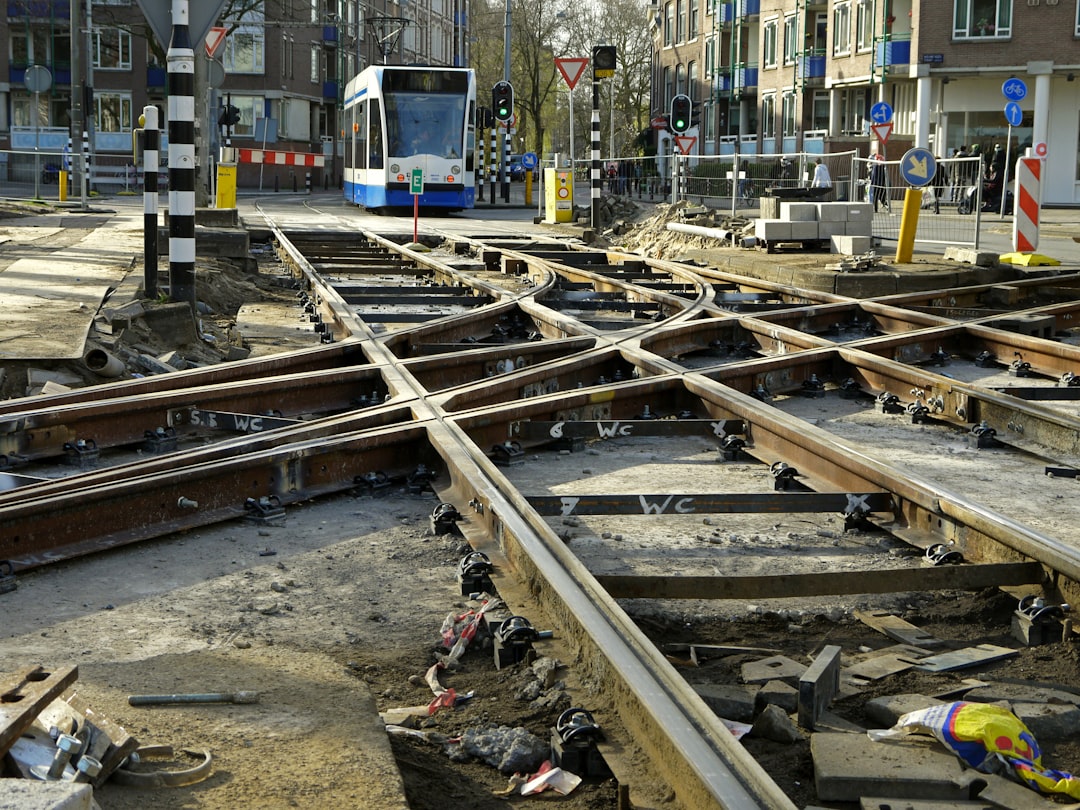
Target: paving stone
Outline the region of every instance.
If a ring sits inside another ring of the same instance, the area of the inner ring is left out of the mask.
[[[1060,804],[1042,796],[1036,792],[1004,776],[993,774],[979,774],[979,778],[985,782],[986,786],[977,794],[979,799],[989,802],[992,807],[1001,810],[1052,810],[1052,808],[1063,808]]]
[[[766,706],[771,705],[777,706],[787,712],[795,712],[798,707],[798,690],[792,686],[780,680],[773,680],[766,683],[757,693],[755,703],[758,711],[762,711]]]
[[[879,728],[891,728],[902,715],[937,705],[941,705],[944,701],[925,695],[908,693],[904,694],[889,695],[871,699],[865,704],[864,709],[867,719]]]
[[[785,656],[778,655],[767,658],[745,663],[741,666],[741,677],[744,682],[760,684],[776,679],[788,681],[793,683],[803,675],[807,668],[806,666]]]
[[[873,798],[863,797],[860,802],[860,810],[995,810],[995,805],[985,801],[976,800],[968,801],[963,800],[949,801],[927,800],[902,800],[883,798]]]
[[[758,687],[738,684],[695,684],[693,688],[719,717],[740,722],[752,722],[754,716],[755,698]]]
[[[1045,687],[1035,683],[1025,684],[991,683],[980,687],[971,689],[964,698],[972,702],[989,703],[1001,701],[1031,703],[1052,703],[1066,705],[1080,705],[1080,696],[1050,687]]]
[[[958,759],[932,740],[906,740],[898,742],[873,742],[863,735],[839,733],[814,733],[811,738],[811,748],[818,799],[826,801],[857,801],[863,796],[879,796],[885,798],[935,799],[967,799],[970,795],[969,782],[982,776],[973,770],[966,773]]]
[[[89,810],[96,806],[93,802],[93,789],[89,784],[60,781],[47,782],[30,779],[0,779],[0,808],[18,808],[18,810]]]

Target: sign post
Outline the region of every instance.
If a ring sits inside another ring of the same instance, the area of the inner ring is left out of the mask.
[[[410,192],[413,196],[414,202],[414,217],[413,240],[414,244],[418,243],[418,205],[419,197],[423,192],[424,187],[423,168],[415,168],[411,170],[410,181]]]
[[[1004,110],[1005,116],[1009,125],[1006,143],[1005,160],[1002,170],[1004,176],[999,178],[1001,193],[999,216],[1004,218],[1006,206],[1008,183],[1008,169],[1010,165],[1011,136],[1013,127],[1018,126],[1022,121],[1023,113],[1018,102],[1027,96],[1027,88],[1022,79],[1011,78],[1004,81],[1002,87],[1002,93],[1007,100]]]
[[[930,150],[922,147],[915,147],[907,151],[901,160],[899,168],[902,177],[909,185],[905,195],[895,257],[895,261],[899,263],[911,262],[922,197],[921,189],[929,185],[937,171],[936,159]]]
[[[569,127],[571,174],[573,178],[575,154],[574,111],[573,92],[585,69],[589,62],[588,58],[582,57],[578,58],[555,58],[556,66],[569,87]]]

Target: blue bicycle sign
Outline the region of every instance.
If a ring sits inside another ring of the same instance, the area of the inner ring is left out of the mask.
[[[893,117],[893,108],[886,102],[877,102],[871,107],[870,114],[870,119],[876,124],[885,124],[890,122]]]
[[[1027,93],[1027,87],[1023,80],[1016,78],[1011,78],[1004,81],[1002,87],[1002,92],[1006,99],[1013,101],[1019,101],[1026,97]]]

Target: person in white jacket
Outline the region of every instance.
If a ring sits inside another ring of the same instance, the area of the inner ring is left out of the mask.
[[[811,187],[827,188],[831,188],[832,184],[830,174],[827,166],[823,162],[819,156],[816,161]]]

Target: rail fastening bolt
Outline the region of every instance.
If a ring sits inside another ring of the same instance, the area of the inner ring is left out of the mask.
[[[192,509],[197,509],[199,505],[197,501],[182,496],[178,498],[177,505],[179,508]]]
[[[84,754],[78,761],[76,765],[77,773],[74,777],[73,781],[81,783],[92,782],[101,772],[104,766],[98,759]]]
[[[30,770],[32,775],[40,780],[53,781],[61,779],[72,756],[82,745],[82,741],[76,737],[66,734],[61,734],[56,741],[57,749],[50,765],[46,768],[42,765],[32,766]]]

